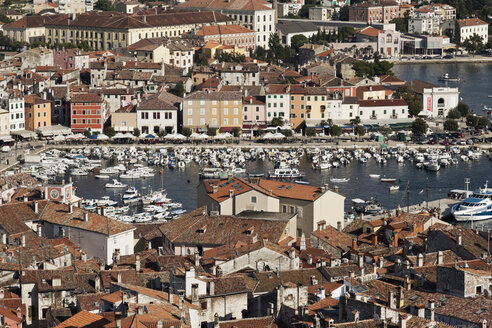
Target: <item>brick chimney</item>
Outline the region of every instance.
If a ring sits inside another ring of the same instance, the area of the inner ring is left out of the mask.
[[[437,265],[442,265],[444,261],[443,251],[442,253],[442,251],[438,251],[437,254]]]
[[[417,267],[422,267],[424,263],[424,258],[422,254],[423,253],[419,253],[417,256]]]

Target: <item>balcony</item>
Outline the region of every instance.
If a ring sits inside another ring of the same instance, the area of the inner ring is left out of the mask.
[[[392,119],[397,119],[398,117],[398,115],[396,114],[394,114],[389,117]]]

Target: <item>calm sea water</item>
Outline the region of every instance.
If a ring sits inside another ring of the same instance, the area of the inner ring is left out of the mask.
[[[492,63],[451,63],[447,64],[413,64],[395,65],[393,71],[396,76],[407,81],[414,80],[420,80],[437,85],[453,87],[459,87],[460,91],[460,97],[478,114],[483,114],[482,110],[484,106],[492,107],[492,98],[488,98],[488,95],[492,95],[492,84],[490,78],[492,75]],[[447,82],[439,81],[439,77],[446,73],[453,77],[460,77],[461,82]]]

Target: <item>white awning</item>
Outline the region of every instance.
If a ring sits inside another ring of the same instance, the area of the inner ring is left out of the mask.
[[[22,130],[18,131],[11,131],[11,132],[12,135],[16,135],[22,138],[27,139],[33,139],[37,138],[37,134],[35,132],[26,130]]]
[[[54,125],[52,126],[40,127],[36,129],[35,130],[36,133],[43,137],[55,136],[58,135],[67,135],[72,134],[72,132],[70,128],[65,126],[59,125]]]

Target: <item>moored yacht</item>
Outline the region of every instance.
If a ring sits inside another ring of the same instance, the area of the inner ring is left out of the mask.
[[[460,203],[452,207],[451,211],[457,221],[474,221],[492,219],[492,189],[488,188],[487,181],[484,187],[474,191],[470,196],[466,198]]]

